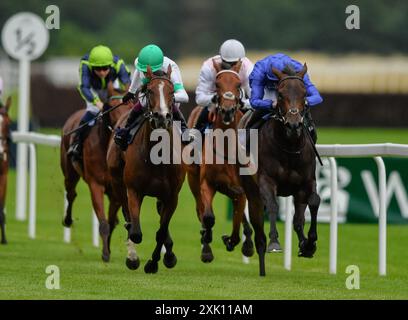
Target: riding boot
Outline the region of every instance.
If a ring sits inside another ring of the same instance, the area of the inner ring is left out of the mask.
[[[125,127],[122,128],[118,127],[115,131],[114,139],[115,143],[119,146],[122,151],[126,150],[128,146],[128,141],[130,129],[132,128],[132,126],[140,116],[142,116],[144,112],[142,108],[141,108],[137,110],[133,108],[130,112],[126,122]]]
[[[305,115],[304,119],[306,128],[307,128],[314,143],[315,145],[317,141],[317,134],[316,127],[311,115],[310,108],[308,108],[305,114]]]
[[[84,126],[78,131],[74,134],[73,140],[67,152],[67,155],[71,157],[75,161],[81,161],[82,159],[82,155],[83,143],[88,135],[91,129],[91,127],[89,124]],[[84,124],[88,122],[90,120],[95,116],[94,114],[90,112],[86,112],[82,118],[79,124],[79,127]]]
[[[208,122],[209,110],[208,106],[204,106],[206,107],[203,107],[198,117],[195,126],[194,124],[194,129],[196,129],[203,133],[206,126]]]
[[[183,133],[189,130],[185,119],[184,116],[181,111],[177,108],[173,110],[173,120],[177,121],[181,121],[180,122],[181,135],[185,134]],[[182,143],[186,145],[192,142],[193,138],[192,136],[188,136],[190,137],[189,140],[185,141],[182,138]]]

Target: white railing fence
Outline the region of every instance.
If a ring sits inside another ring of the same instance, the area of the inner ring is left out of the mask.
[[[26,143],[29,147],[29,156],[30,160],[29,173],[30,180],[29,185],[29,207],[28,230],[28,237],[35,240],[36,234],[36,201],[37,179],[37,166],[36,145],[44,145],[52,147],[60,147],[61,137],[56,135],[48,135],[32,132],[22,133],[15,131],[12,134],[12,140],[16,143]],[[99,247],[99,224],[95,212],[92,211],[92,242],[94,246]],[[71,242],[71,229],[64,227],[63,236],[63,241],[67,243]],[[22,207],[26,208],[27,196],[26,198],[27,191],[24,185],[23,189],[19,192],[23,192],[23,196],[21,196],[19,201],[25,201]],[[64,214],[68,205],[64,192]]]
[[[398,157],[408,157],[408,145],[385,143],[383,144],[329,145],[317,145],[317,149],[322,157],[328,157],[330,166],[331,176],[331,198],[330,241],[329,272],[336,275],[337,269],[337,250],[338,246],[337,242],[338,238],[337,229],[337,203],[338,199],[337,192],[337,166],[335,158],[346,157],[373,157],[378,167],[379,185],[379,218],[378,222],[379,228],[379,275],[386,275],[386,227],[387,223],[386,204],[386,172],[384,162],[381,156]],[[15,143],[25,143],[29,145],[30,159],[29,209],[28,230],[29,237],[34,239],[36,234],[36,179],[37,169],[36,144],[47,145],[53,147],[60,147],[61,136],[40,134],[32,132],[23,133],[12,132],[12,138]],[[284,258],[284,266],[287,270],[291,270],[292,246],[292,227],[293,209],[291,197],[287,197],[286,202],[285,235]],[[92,213],[92,242],[94,246],[99,246],[99,224],[94,212]],[[64,233],[63,238],[64,242],[70,242],[71,238],[71,233],[69,228],[64,228]],[[249,259],[244,259],[245,264],[249,262]],[[22,196],[22,201],[26,201],[26,197]],[[67,205],[66,201],[64,198],[65,209]],[[247,209],[245,214],[248,216]]]

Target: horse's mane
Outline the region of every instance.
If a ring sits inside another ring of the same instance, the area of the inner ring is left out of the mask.
[[[287,64],[286,64],[282,71],[284,73],[288,75],[289,76],[295,76],[297,72],[296,71],[294,66],[292,65],[294,64],[289,63]]]

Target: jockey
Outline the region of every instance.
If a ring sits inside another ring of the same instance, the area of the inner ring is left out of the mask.
[[[86,103],[86,111],[80,121],[80,125],[94,118],[98,113],[102,111],[104,104],[108,99],[107,85],[110,81],[113,82],[118,79],[121,85],[127,90],[130,84],[130,73],[123,60],[117,56],[112,54],[111,50],[107,46],[99,45],[91,49],[90,53],[85,55],[81,60],[79,69],[80,81],[78,89],[82,97]],[[68,155],[72,155],[75,159],[80,160],[82,156],[82,145],[93,124],[92,122],[87,126],[85,126],[75,134],[72,144],[68,151]]]
[[[263,116],[276,108],[277,102],[277,92],[278,78],[272,73],[272,68],[276,68],[280,71],[284,70],[286,66],[292,66],[296,72],[302,71],[303,66],[301,63],[282,53],[268,56],[260,61],[256,62],[255,66],[249,78],[251,89],[251,95],[250,102],[255,111],[247,125],[247,129],[254,128],[255,123],[259,123]],[[310,113],[310,108],[322,102],[323,100],[317,89],[312,83],[307,72],[303,78],[306,91],[306,97],[305,104],[306,108],[305,119],[305,123],[315,143],[316,143],[317,137],[315,126]]]
[[[216,93],[215,81],[217,73],[213,65],[213,60],[218,63],[221,63],[222,70],[230,70],[237,62],[242,61],[242,65],[239,74],[241,82],[242,99],[241,110],[247,110],[250,106],[249,100],[245,97],[250,97],[249,76],[253,68],[253,64],[245,55],[245,48],[240,41],[233,39],[229,39],[222,44],[219,51],[220,54],[207,59],[203,64],[200,71],[199,82],[195,92],[197,105],[204,107],[198,117],[194,128],[202,131],[208,123],[209,108],[213,103]]]
[[[163,72],[167,72],[168,67],[170,64],[172,69],[171,76],[171,80],[174,86],[174,94],[173,119],[181,122],[181,129],[183,134],[188,129],[185,119],[179,108],[180,103],[187,103],[189,99],[187,92],[184,88],[180,70],[177,64],[166,56],[164,56],[162,51],[157,45],[151,44],[141,49],[138,56],[135,60],[135,70],[130,88],[126,95],[123,97],[122,101],[126,103],[132,100],[138,100],[129,114],[125,127],[116,129],[114,140],[124,152],[127,148],[128,144],[129,132],[133,124],[144,114],[146,105],[146,100],[141,98],[141,96],[136,97],[136,92],[149,81],[145,76],[147,70],[147,66],[151,67],[153,74]]]

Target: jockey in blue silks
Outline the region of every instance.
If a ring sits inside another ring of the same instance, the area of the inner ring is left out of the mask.
[[[303,67],[301,63],[282,53],[278,53],[266,57],[255,64],[254,68],[249,77],[249,81],[251,89],[250,103],[253,109],[256,109],[246,127],[248,128],[256,128],[253,126],[261,122],[263,116],[274,111],[276,107],[278,97],[277,92],[278,78],[272,73],[272,68],[275,68],[281,71],[288,67],[293,69],[297,72],[301,71]],[[308,128],[315,143],[316,143],[317,137],[314,123],[311,117],[310,108],[322,102],[323,100],[317,89],[311,81],[307,73],[306,73],[303,79],[306,90],[306,110],[305,117],[306,125]]]

